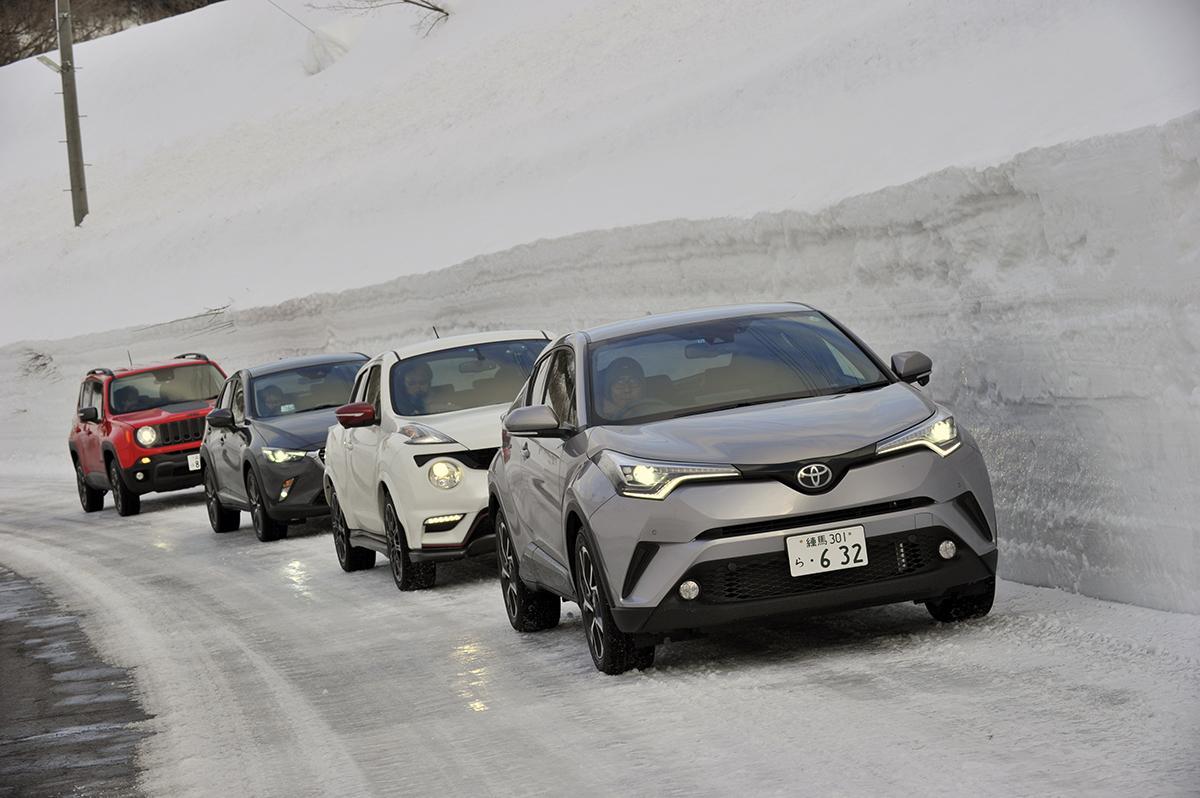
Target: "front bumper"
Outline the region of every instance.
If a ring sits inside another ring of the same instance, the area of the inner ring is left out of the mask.
[[[893,602],[926,600],[996,574],[995,519],[986,469],[976,448],[965,445],[945,459],[923,449],[854,467],[830,493],[810,497],[772,480],[741,481],[681,487],[661,502],[615,496],[590,514],[589,525],[603,564],[617,626],[629,633],[661,633],[783,613],[814,613]],[[787,562],[786,539],[794,535],[862,525],[869,551],[868,566],[792,578]],[[687,602],[678,597],[677,586],[688,579],[701,586],[699,598]],[[954,540],[959,554],[947,562],[937,556],[938,542]]]
[[[416,561],[432,561],[462,558],[494,550],[494,537],[488,510],[487,469],[472,468],[453,456],[458,452],[451,451],[435,455],[418,466],[414,459],[409,459],[400,477],[404,481],[397,489],[397,506],[409,546],[411,558]],[[433,487],[428,478],[428,467],[439,459],[454,459],[462,465],[463,479],[458,485],[448,490]],[[457,522],[430,524],[429,520],[448,517],[463,516]]]
[[[138,494],[174,491],[199,486],[202,482],[202,473],[200,469],[190,470],[188,462],[188,455],[199,455],[199,443],[195,447],[161,454],[138,455],[132,466],[121,469],[123,480],[127,488]]]
[[[284,463],[274,463],[258,457],[258,473],[268,515],[275,520],[283,521],[315,517],[328,514],[329,510],[323,486],[324,464],[316,454],[311,452],[301,459]],[[293,480],[285,498],[280,498],[284,483],[289,479]]]

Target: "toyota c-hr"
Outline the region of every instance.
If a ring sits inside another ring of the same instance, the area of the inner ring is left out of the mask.
[[[350,403],[336,411],[339,425],[330,428],[326,448],[325,492],[331,508],[334,544],[340,565],[346,572],[373,567],[377,551],[386,554],[396,586],[405,591],[433,587],[437,562],[493,552],[494,538],[488,509],[487,468],[500,443],[500,416],[521,388],[535,359],[549,340],[540,331],[506,331],[437,339],[377,356],[364,365],[357,376]]]
[[[488,474],[505,608],[514,629],[531,632],[558,624],[561,598],[578,602],[589,649],[597,669],[610,674],[652,664],[656,642],[709,626],[779,614],[812,613],[896,602],[921,601],[940,622],[983,616],[992,606],[997,561],[996,522],[988,473],[976,442],[948,411],[913,386],[928,383],[932,362],[918,351],[896,354],[888,366],[834,319],[806,305],[780,304],[703,310],[649,317],[564,335],[547,348],[505,420],[501,449]]]

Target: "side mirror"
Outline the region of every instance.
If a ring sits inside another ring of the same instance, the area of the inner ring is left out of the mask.
[[[377,421],[374,407],[371,403],[359,402],[344,405],[338,408],[335,413],[338,423],[345,428],[365,427],[374,425]]]
[[[88,406],[78,410],[78,417],[81,423],[94,423],[99,421],[99,413],[97,408]]]
[[[932,368],[932,362],[929,357],[918,351],[907,351],[892,355],[891,361],[892,369],[902,381],[909,383],[916,383],[923,386],[929,384]]]
[[[510,412],[504,419],[504,427],[510,434],[537,437],[557,437],[563,435],[557,417],[553,409],[545,405],[530,406],[518,408]]]
[[[235,425],[231,409],[227,408],[218,408],[211,411],[207,416],[207,421],[210,427],[215,428],[231,428]]]

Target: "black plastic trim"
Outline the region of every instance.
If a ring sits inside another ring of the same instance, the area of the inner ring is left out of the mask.
[[[994,533],[976,497],[970,490],[956,497],[953,501],[959,508],[982,536],[989,541],[994,541]]]
[[[914,497],[912,498],[868,505],[863,505],[831,511],[772,519],[765,521],[719,527],[707,530],[697,536],[697,540],[710,540],[784,530],[793,528],[853,520],[883,514],[920,508],[934,504],[934,500],[927,497]]]
[[[458,461],[469,468],[477,470],[487,470],[500,447],[482,449],[414,455],[414,462],[419,467],[435,459],[444,458],[453,459]]]
[[[622,588],[622,598],[627,598],[631,593],[639,580],[659,550],[659,544],[639,540],[635,547],[625,577]]]

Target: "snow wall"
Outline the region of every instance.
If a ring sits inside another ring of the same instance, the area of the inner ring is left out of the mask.
[[[3,469],[28,469],[31,451],[46,469],[68,476],[65,435],[78,378],[88,367],[149,360],[187,350],[204,350],[230,368],[316,350],[377,351],[428,336],[434,323],[444,335],[476,329],[535,326],[557,331],[670,309],[767,299],[792,299],[814,304],[849,325],[885,358],[895,351],[920,348],[936,364],[929,391],[977,435],[991,468],[1000,519],[1002,577],[1160,609],[1200,613],[1200,116],[1199,111],[1168,124],[1030,151],[991,169],[947,169],[910,183],[846,200],[819,213],[769,213],[749,219],[678,220],[546,240],[473,259],[454,267],[356,290],[61,341],[17,343],[0,351],[8,382],[0,391],[5,416],[22,420],[0,432]],[[354,263],[329,264],[353,277]]]

